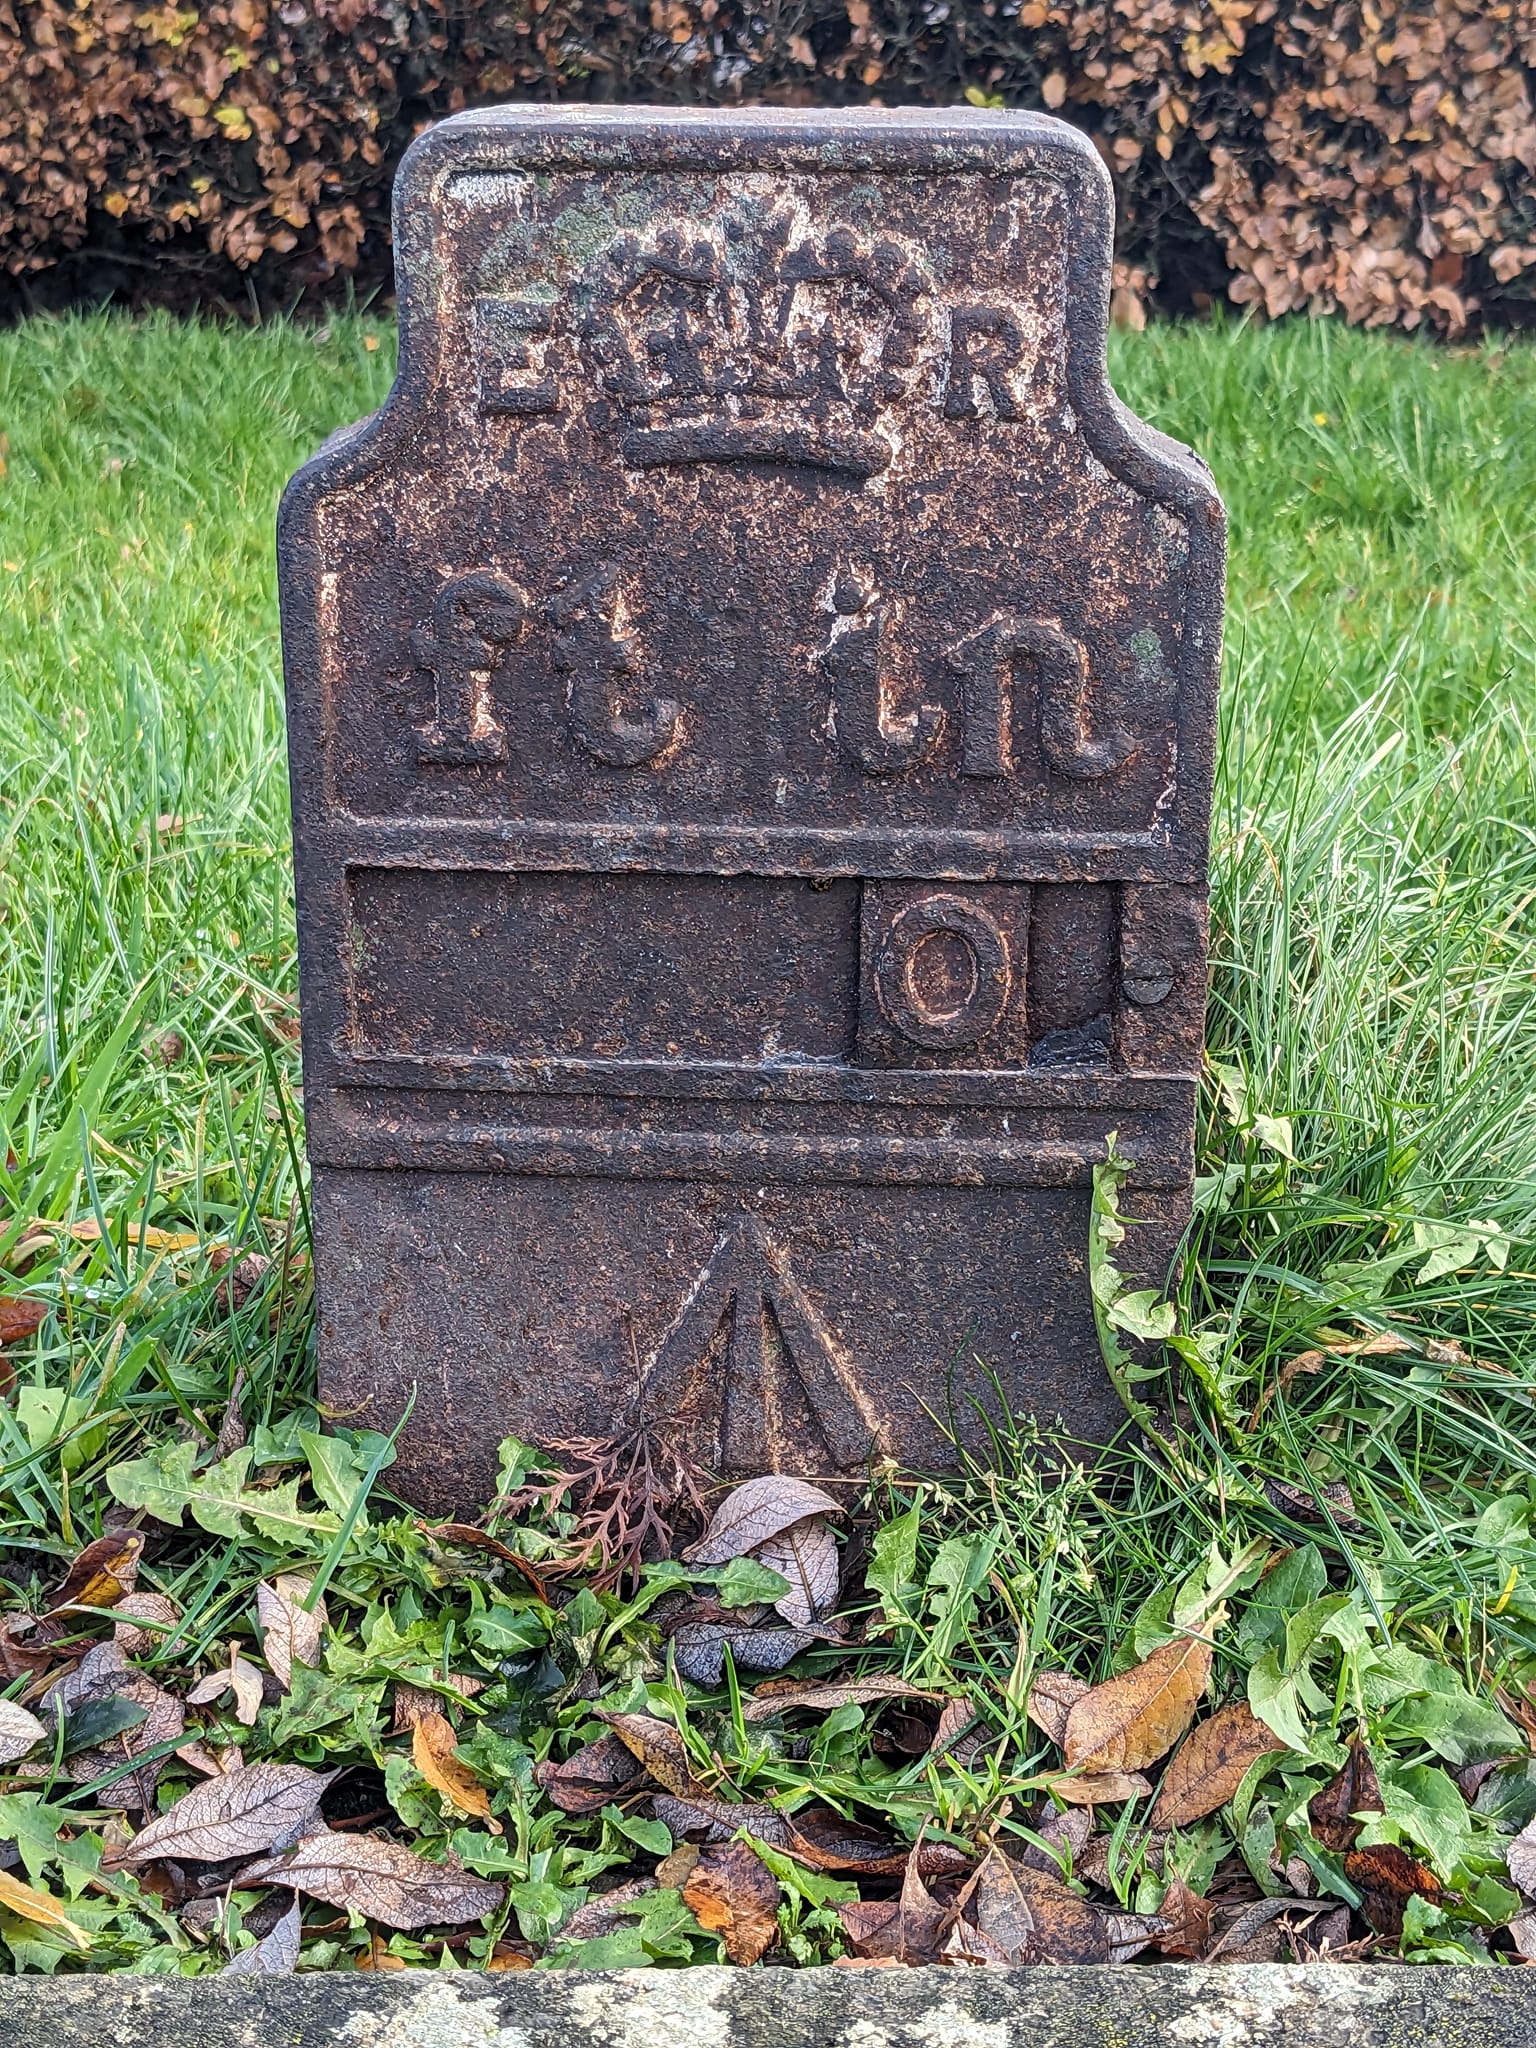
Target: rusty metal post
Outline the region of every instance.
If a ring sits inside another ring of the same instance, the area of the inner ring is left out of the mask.
[[[1207,833],[1223,589],[1224,514],[1204,465],[1121,407],[1104,373],[1112,204],[1107,175],[1084,137],[1047,117],[963,112],[715,113],[527,106],[452,118],[413,146],[396,188],[401,373],[382,411],[332,440],[289,486],[280,532],[323,1397],[334,1413],[387,1429],[418,1390],[397,1478],[425,1506],[468,1505],[488,1492],[499,1437],[607,1436],[646,1418],[719,1470],[849,1471],[886,1452],[927,1464],[951,1457],[939,1420],[977,1440],[998,1400],[1091,1437],[1118,1420],[1096,1349],[1085,1271],[1089,1174],[1111,1128],[1137,1167],[1128,1263],[1158,1280],[1188,1216],[1205,976]]]

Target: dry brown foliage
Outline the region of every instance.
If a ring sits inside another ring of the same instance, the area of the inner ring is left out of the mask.
[[[1115,317],[1139,325],[1150,293],[1178,306],[1221,292],[1266,314],[1341,311],[1351,322],[1456,333],[1480,317],[1518,318],[1536,308],[1535,0],[900,0],[789,0],[770,9],[724,0],[228,0],[200,6],[125,0],[0,0],[0,252],[12,306],[116,289],[169,301],[276,299],[387,280],[388,190],[401,153],[419,127],[463,106],[512,99],[588,98],[734,104],[954,103],[967,92],[997,103],[1052,108],[1090,131],[1116,177],[1122,210]]]

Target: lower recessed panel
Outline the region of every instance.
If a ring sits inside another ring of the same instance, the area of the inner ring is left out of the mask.
[[[881,1455],[940,1469],[956,1462],[945,1426],[979,1447],[1007,1410],[1088,1443],[1103,1441],[1125,1418],[1099,1360],[1086,1274],[1088,1192],[1083,1187],[1019,1189],[817,1187],[315,1168],[314,1183],[322,1398],[335,1420],[387,1431],[416,1394],[390,1485],[431,1511],[468,1510],[491,1493],[497,1440],[510,1433],[540,1444],[615,1433],[642,1417],[711,1471],[853,1474]],[[1160,1280],[1187,1213],[1182,1196],[1143,1191],[1122,1264]]]

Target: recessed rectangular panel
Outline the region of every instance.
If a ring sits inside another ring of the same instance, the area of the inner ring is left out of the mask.
[[[349,876],[354,1049],[361,1053],[501,1054],[512,1058],[717,1061],[842,1060],[850,1048],[856,1016],[858,884],[644,874],[582,874],[356,869]]]

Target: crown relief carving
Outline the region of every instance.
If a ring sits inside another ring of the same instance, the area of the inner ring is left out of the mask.
[[[794,212],[753,217],[731,211],[708,223],[665,220],[643,234],[623,233],[588,265],[564,302],[481,298],[476,305],[481,412],[524,414],[559,411],[561,355],[599,402],[588,417],[619,433],[623,461],[631,467],[734,461],[792,462],[872,477],[890,464],[902,410],[927,400],[951,419],[1018,419],[1031,366],[1027,339],[1015,311],[1000,303],[946,303],[923,255],[895,237],[862,238],[845,225],[808,229]]]

